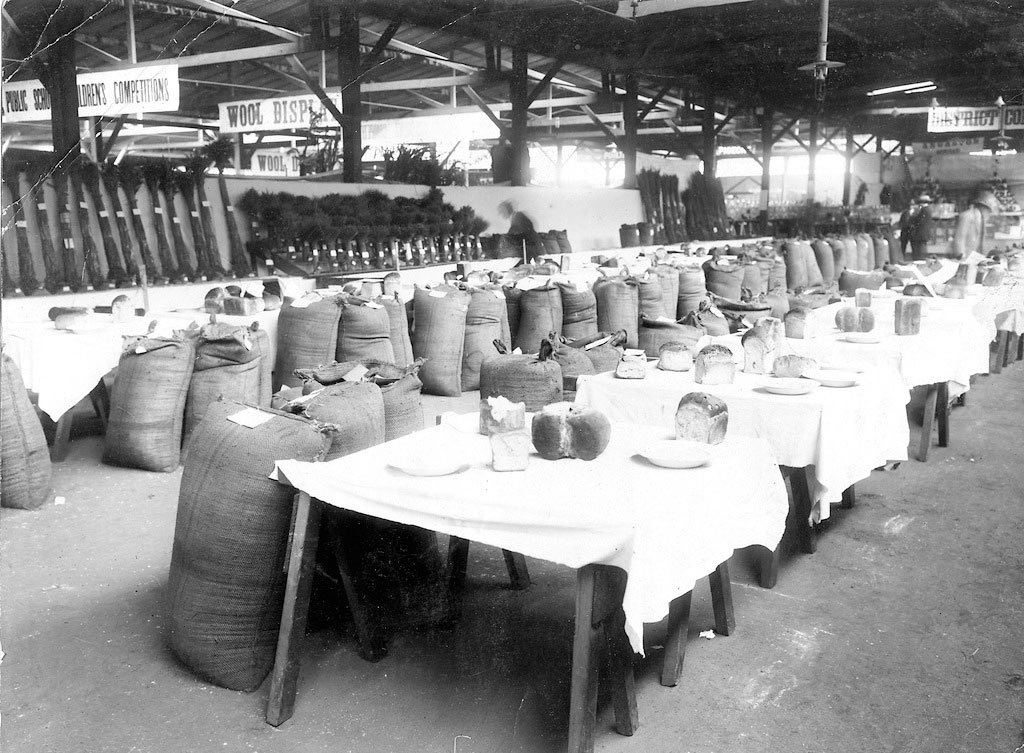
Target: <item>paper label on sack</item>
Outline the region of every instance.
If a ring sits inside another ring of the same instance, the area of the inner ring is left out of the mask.
[[[575,284],[577,292],[581,293],[586,292],[590,289],[586,281],[582,280],[577,280]]]
[[[447,293],[444,291],[432,290],[428,293],[430,297],[443,298],[447,296]]]
[[[366,366],[359,364],[343,376],[341,380],[348,382],[360,382],[369,370]]]
[[[228,420],[245,427],[250,428],[255,428],[260,425],[269,421],[274,417],[274,414],[247,407],[237,413],[227,417]]]
[[[494,289],[491,291],[495,297],[500,300],[505,300],[505,296],[502,290],[498,289]]]
[[[134,352],[136,354],[144,354],[148,351],[147,350],[144,346],[140,344],[135,347]]]
[[[709,308],[710,312],[718,317],[725,318],[721,311],[715,306],[711,305]]]
[[[646,355],[645,351],[641,349],[624,349],[624,355],[638,357]]]
[[[369,301],[365,303],[366,308],[376,309],[380,309],[385,308],[381,304],[371,301]]]
[[[673,324],[676,323],[674,319],[663,315],[660,315],[654,319],[654,321]]]
[[[320,294],[314,291],[303,295],[303,296],[292,301],[291,306],[298,308],[305,308],[313,303],[321,300]]]
[[[256,297],[262,297],[264,293],[264,283],[261,281],[257,281],[248,284],[245,291]]]
[[[601,338],[585,345],[583,349],[588,350],[598,347],[607,343],[612,339],[612,335],[610,335],[603,338]]]
[[[300,406],[309,402],[318,396],[323,392],[323,388],[322,388],[289,401],[285,407]]]
[[[515,355],[522,355],[523,353],[521,347],[517,347],[513,349],[512,354]]]

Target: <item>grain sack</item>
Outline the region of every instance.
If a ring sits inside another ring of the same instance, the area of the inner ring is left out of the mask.
[[[845,244],[841,238],[834,237],[827,239],[831,248],[833,257],[833,265],[834,281],[838,281],[839,276],[843,270],[847,268],[848,264]]]
[[[786,271],[786,289],[793,291],[800,290],[808,286],[807,261],[802,247],[799,241],[787,240],[783,245],[783,253]]]
[[[513,345],[524,353],[537,353],[541,342],[551,331],[561,333],[563,315],[561,293],[557,284],[548,282],[541,286],[522,291],[519,303],[519,321]]]
[[[433,289],[416,287],[414,294],[414,328],[412,334],[413,351],[415,358],[425,359],[420,375],[424,391],[430,394],[445,396],[460,396],[462,391],[461,375],[467,311],[470,298],[469,294],[452,286],[439,286]]]
[[[348,360],[356,360],[366,358],[395,363],[395,356],[390,337],[391,321],[387,310],[382,304],[359,297],[340,294],[338,298],[340,309],[338,324],[338,335],[334,359],[339,361]]]
[[[660,282],[656,274],[648,274],[638,280],[638,302],[640,315],[655,318],[662,316],[668,316],[674,319],[674,311],[670,314],[666,311],[663,301],[663,294]]]
[[[866,272],[874,269],[874,253],[873,244],[869,236],[863,233],[858,233],[854,239],[856,244],[858,263],[857,270]]]
[[[340,382],[325,386],[302,404],[302,415],[317,422],[338,427],[332,434],[331,446],[324,459],[331,460],[383,443],[385,435],[384,401],[380,388],[371,382]]]
[[[171,472],[179,466],[185,404],[194,364],[194,348],[191,343],[178,338],[138,338],[125,338],[125,346],[118,365],[111,394],[110,413],[107,424],[103,462],[154,471]]]
[[[0,380],[0,486],[0,505],[8,508],[35,509],[51,499],[53,495],[51,483],[52,469],[46,440],[38,417],[30,401],[17,366],[7,355],[3,353]]]
[[[584,283],[564,283],[558,283],[562,299],[562,335],[569,340],[574,340],[594,334],[598,331],[597,320],[597,302],[593,291]]]
[[[565,338],[553,334],[542,342],[539,356],[552,360],[559,365],[563,378],[577,377],[581,374],[592,374],[596,373],[593,362],[582,349],[571,347]]]
[[[638,284],[631,278],[603,278],[594,282],[593,289],[597,303],[598,331],[613,331],[624,330],[627,334],[626,347],[636,348],[638,340],[639,314],[639,299]]]
[[[816,261],[822,280],[822,285],[829,288],[836,279],[835,262],[832,247],[825,239],[815,239],[811,244]]]
[[[676,315],[676,320],[681,319],[699,307],[701,301],[706,300],[708,292],[705,283],[704,272],[700,267],[680,269],[679,274],[679,282]]]
[[[172,651],[189,669],[208,681],[233,690],[255,690],[261,683],[273,665],[286,580],[284,560],[288,544],[294,489],[267,478],[276,460],[316,461],[327,451],[331,441],[316,424],[302,418],[275,413],[269,421],[250,429],[226,419],[244,408],[236,403],[220,402],[210,406],[207,416],[193,436],[193,446],[182,473],[168,587],[169,640]]]
[[[193,372],[186,401],[182,440],[182,447],[188,449],[193,432],[205,415],[210,405],[220,399],[228,400],[251,405],[258,405],[260,386],[260,359],[247,363],[230,365]]]
[[[676,311],[678,304],[680,281],[680,272],[678,268],[667,264],[659,264],[652,268],[660,281],[662,296],[662,303],[665,317],[677,319]]]
[[[250,328],[253,346],[259,357],[259,384],[258,403],[259,407],[270,407],[273,393],[273,386],[274,356],[272,352],[272,345],[269,334],[266,330],[258,328],[258,323],[254,322]]]
[[[406,306],[397,293],[392,296],[382,296],[375,300],[386,308],[389,320],[389,334],[396,366],[405,367],[412,363],[414,359],[409,331],[408,313]]]
[[[841,239],[844,247],[845,267],[848,269],[858,271],[868,271],[859,269],[860,259],[856,239],[852,236],[843,236]]]
[[[683,319],[682,323],[696,328],[702,328],[710,336],[722,336],[730,334],[729,324],[725,316],[716,308],[712,305],[710,299],[705,299],[696,310],[691,312]]]
[[[463,391],[475,390],[479,388],[480,366],[485,357],[495,352],[493,343],[496,339],[504,341],[503,336],[508,334],[502,330],[502,317],[507,318],[506,302],[500,290],[496,291],[482,288],[469,288],[470,298],[467,309],[461,376],[461,386]]]
[[[742,264],[743,273],[742,286],[742,295],[746,297],[756,297],[767,292],[767,277],[762,269],[762,265],[756,261],[752,261]]]
[[[873,268],[880,269],[889,264],[890,256],[889,246],[886,239],[880,235],[872,235],[870,238],[873,244],[874,258],[874,264]]]
[[[520,302],[522,291],[513,286],[505,285],[502,290],[505,297],[509,334],[509,341],[502,341],[511,349],[517,335],[520,316]]]
[[[312,367],[336,360],[340,308],[335,299],[331,298],[309,301],[308,297],[303,297],[282,308],[279,315],[277,338],[277,360],[274,371],[275,378],[274,391],[284,385],[298,387],[299,383],[293,373],[295,369]]]
[[[816,255],[810,242],[805,240],[798,242],[804,258],[804,265],[807,276],[807,287],[812,288],[818,288],[822,287],[824,283],[822,273],[818,265]]]
[[[569,343],[569,347],[581,350],[592,363],[595,373],[601,373],[615,370],[624,352],[622,346],[626,340],[626,334],[623,329],[615,333],[609,332],[600,332],[589,337],[576,340]]]
[[[784,256],[780,252],[776,252],[773,257],[773,265],[770,272],[768,286],[768,291],[785,291],[787,287],[788,273]]]
[[[642,317],[639,332],[639,346],[650,358],[657,358],[662,345],[669,342],[683,342],[692,350],[700,338],[707,333],[702,326],[695,326],[670,322],[652,320]]]
[[[540,360],[539,355],[525,354],[496,354],[484,360],[481,369],[480,398],[485,399],[489,397],[503,396],[514,402],[524,402],[528,412],[534,412],[549,404],[562,401],[563,397],[562,371],[559,365],[552,360]]]
[[[741,300],[741,292],[744,273],[743,265],[729,264],[723,261],[710,260],[703,263],[703,268],[707,290],[712,293],[722,298],[737,301]]]

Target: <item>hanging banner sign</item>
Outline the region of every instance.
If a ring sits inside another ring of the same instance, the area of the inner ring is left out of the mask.
[[[955,132],[998,131],[1005,121],[1005,129],[1024,129],[1024,106],[1009,106],[1001,108],[994,106],[986,107],[934,107],[929,109],[928,132]]]
[[[276,149],[259,149],[254,152],[250,164],[250,170],[253,175],[262,175],[282,177],[300,176],[299,151],[294,149],[283,151]]]
[[[149,66],[113,71],[101,71],[77,74],[78,117],[111,117],[128,114],[154,112],[171,112],[179,110],[179,90],[178,67],[176,64]],[[37,80],[4,82],[2,90],[2,117],[4,122],[11,123],[49,120],[51,116],[51,104],[48,90]]]
[[[244,133],[290,129],[304,129],[314,125],[318,127],[337,127],[338,123],[324,107],[319,98],[313,95],[283,97],[236,101],[219,104],[219,124],[221,133]],[[341,92],[328,92],[329,96],[338,109],[341,110]]]
[[[981,137],[974,138],[956,137],[951,138],[911,143],[915,155],[929,156],[968,153],[985,149],[985,139]]]

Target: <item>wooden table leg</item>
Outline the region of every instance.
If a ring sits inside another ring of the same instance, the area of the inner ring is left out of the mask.
[[[710,587],[715,624],[715,632],[720,635],[729,636],[735,631],[735,621],[730,579],[727,562],[723,562],[709,575]]]
[[[1020,336],[1013,333],[1009,333],[1007,339],[1007,346],[1004,354],[1003,367],[1011,366],[1017,359],[1017,355],[1020,348]]]
[[[990,347],[990,372],[994,374],[1001,373],[1002,368],[1009,337],[1008,331],[1004,330],[999,330],[993,343]]]
[[[523,590],[528,589],[531,583],[526,563],[525,558],[522,554],[503,549],[502,551],[510,581],[510,588],[513,590]]]
[[[277,727],[293,715],[300,665],[301,642],[305,632],[314,571],[322,510],[322,503],[312,499],[306,492],[296,494],[296,512],[294,519],[285,593],[275,660],[271,675],[271,681],[265,721]]]
[[[89,393],[90,400],[96,413],[100,420],[104,432],[106,431],[110,408],[110,398],[104,380],[101,378],[93,389]]]
[[[779,571],[780,553],[780,548],[772,550],[762,546],[759,547],[758,566],[758,574],[759,584],[764,588],[769,589],[774,588],[777,583]]]
[[[949,441],[949,431],[950,407],[949,387],[948,382],[943,382],[938,385],[938,389],[936,399],[936,406],[938,430],[938,447],[948,447]]]
[[[933,384],[928,386],[925,400],[921,431],[918,455],[918,460],[922,462],[927,461],[928,452],[930,447],[932,430],[935,422],[939,384]]]
[[[594,626],[594,614],[597,565],[586,565],[577,571],[575,618],[572,659],[568,745],[568,753],[592,753],[594,746],[594,735],[597,711],[598,677],[598,663],[601,645],[599,627]]]
[[[604,622],[604,627],[609,680],[612,685],[611,689],[616,721],[616,729],[619,734],[631,737],[639,726],[633,666],[633,651],[624,630],[625,618],[624,611],[620,605]]]
[[[673,600],[670,604],[664,654],[660,682],[663,686],[672,687],[677,685],[682,671],[685,655],[692,595],[691,591]]]
[[[69,450],[70,434],[72,426],[74,408],[72,407],[61,416],[56,423],[55,433],[53,443],[50,449],[50,457],[52,462],[63,462],[67,457]]]
[[[856,503],[855,485],[852,485],[842,492],[841,507],[845,509],[852,509]]]
[[[817,533],[810,523],[810,516],[813,504],[810,493],[810,484],[808,476],[811,472],[809,466],[798,468],[782,466],[783,473],[789,477],[791,493],[791,513],[794,518],[793,524],[797,533],[799,550],[805,553],[812,554],[817,550]]]

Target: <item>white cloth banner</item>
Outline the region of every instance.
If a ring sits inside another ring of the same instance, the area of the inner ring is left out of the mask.
[[[100,71],[77,74],[78,117],[110,117],[126,114],[152,112],[171,112],[179,110],[179,88],[178,67],[175,63],[158,66],[148,66],[112,71]],[[5,82],[3,86],[2,109],[3,120],[9,123],[49,120],[51,116],[50,94],[40,81],[34,80]]]

